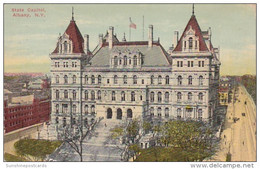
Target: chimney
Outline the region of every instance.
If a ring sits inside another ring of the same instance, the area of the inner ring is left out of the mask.
[[[211,37],[212,33],[211,31],[211,27],[209,27],[208,32],[209,37],[209,41],[211,41]]]
[[[114,31],[114,27],[110,26],[109,28],[108,37],[109,49],[112,49],[113,45],[113,37]]]
[[[173,45],[173,49],[174,48],[177,46],[179,39],[179,32],[178,31],[174,31]]]
[[[103,43],[103,34],[99,34],[99,45],[101,46]]]
[[[149,25],[148,38],[148,47],[152,47],[153,39],[153,25]]]
[[[89,50],[89,36],[90,35],[86,34],[84,36],[84,52],[87,54]]]

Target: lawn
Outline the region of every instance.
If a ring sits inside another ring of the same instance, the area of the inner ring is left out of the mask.
[[[22,139],[18,141],[17,141],[14,145],[16,152],[17,155],[27,160],[28,161],[43,161],[46,157],[48,155],[55,151],[55,149],[59,147],[62,143],[61,141],[52,141],[46,140],[28,139]]]

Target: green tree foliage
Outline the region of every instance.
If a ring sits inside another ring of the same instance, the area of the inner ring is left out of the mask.
[[[61,145],[61,142],[59,141],[40,140],[32,139],[22,139],[18,141],[14,144],[14,145],[17,155],[18,155],[29,160],[30,161],[43,161],[46,156],[47,155],[52,153],[55,149]]]
[[[247,91],[252,97],[255,103],[256,103],[256,76],[250,75],[243,75],[241,78],[241,82],[245,87],[247,90]]]
[[[146,161],[201,161],[207,157],[209,157],[214,154],[214,145],[212,141],[214,136],[210,128],[205,127],[202,123],[194,121],[170,121],[163,125],[159,126],[155,126],[154,129],[158,132],[159,138],[158,142],[161,147],[151,148],[147,150],[143,150],[141,154],[142,160]],[[144,157],[147,155],[149,154],[149,157]],[[141,162],[141,159],[136,160]]]

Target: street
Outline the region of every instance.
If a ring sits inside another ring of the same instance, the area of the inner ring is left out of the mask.
[[[254,103],[245,89],[241,86],[239,86],[237,92],[233,95],[236,96],[236,101],[233,100],[228,106],[224,128],[221,137],[220,149],[216,156],[215,161],[226,161],[226,155],[229,151],[231,154],[231,161],[256,161],[256,108]]]

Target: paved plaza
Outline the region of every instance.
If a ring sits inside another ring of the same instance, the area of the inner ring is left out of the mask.
[[[111,132],[110,134],[110,129],[114,128],[116,125],[120,124],[118,120],[112,120],[108,119],[110,120],[101,120],[97,125],[93,131],[86,137],[83,143],[83,161],[121,161],[121,154],[124,150],[125,146],[119,143],[119,141],[113,140],[110,138]],[[51,155],[50,155],[49,159],[51,159],[54,161],[80,161],[80,158],[78,154],[67,144],[63,144],[58,151],[57,151]]]

